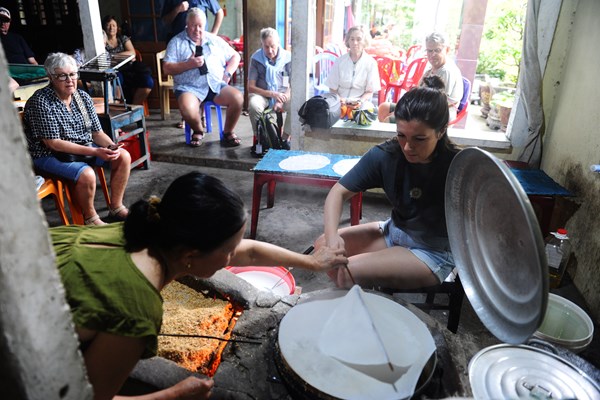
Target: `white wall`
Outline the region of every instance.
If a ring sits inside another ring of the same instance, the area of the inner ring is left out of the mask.
[[[600,53],[597,49],[600,38],[600,25],[597,20],[600,15],[600,2],[593,0],[568,1],[564,0],[544,82],[544,103],[553,104],[551,109],[545,109],[547,124],[543,150],[542,169],[577,196],[574,201],[581,206],[568,221],[566,226],[573,242],[577,268],[571,271],[576,286],[585,298],[596,321],[600,320],[600,225],[600,174],[589,172],[589,164],[600,164],[600,82],[599,77]]]

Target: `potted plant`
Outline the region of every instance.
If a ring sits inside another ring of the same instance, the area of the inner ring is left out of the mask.
[[[500,121],[500,128],[502,131],[506,131],[511,111],[513,106],[514,100],[514,93],[509,90],[497,93],[493,95],[491,102],[493,108],[494,107]]]

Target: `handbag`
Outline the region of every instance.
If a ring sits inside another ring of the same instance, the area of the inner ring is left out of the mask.
[[[95,156],[76,154],[61,152],[54,151],[53,153],[54,157],[58,159],[59,161],[68,163],[69,162],[84,162],[91,165],[95,163],[96,158]],[[87,143],[78,143],[85,146],[93,147],[93,142]]]
[[[62,162],[84,162],[91,165],[95,164],[96,156],[85,155],[68,153],[64,152],[52,151],[55,158]],[[86,130],[91,130],[92,124],[88,113],[86,108],[77,90],[73,95],[73,99],[74,99],[82,113]],[[90,147],[94,147],[92,142],[88,142],[86,143],[78,143],[78,144]]]
[[[309,125],[312,129],[316,128],[329,129],[340,119],[341,109],[340,97],[336,94],[332,93],[323,93],[325,94],[315,96],[307,100],[301,107],[298,112],[300,118],[300,122],[304,125]]]

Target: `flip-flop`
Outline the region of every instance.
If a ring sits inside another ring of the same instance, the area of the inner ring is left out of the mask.
[[[226,132],[228,133],[224,133],[224,138],[225,139],[221,140],[221,145],[225,147],[236,147],[240,145],[242,141],[241,140],[234,132]]]
[[[204,134],[202,133],[193,133],[189,144],[192,147],[199,147],[201,146],[203,142],[202,141],[204,137]]]

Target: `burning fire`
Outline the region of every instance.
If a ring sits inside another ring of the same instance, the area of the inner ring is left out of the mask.
[[[159,336],[158,345],[158,355],[175,362],[186,369],[212,377],[216,372],[221,360],[221,354],[243,309],[226,300],[219,299],[214,296],[210,297],[187,286],[178,282],[173,282],[161,291],[164,301],[163,307],[164,311],[161,334],[180,335],[185,336]],[[223,339],[206,338],[206,336],[214,337]]]

